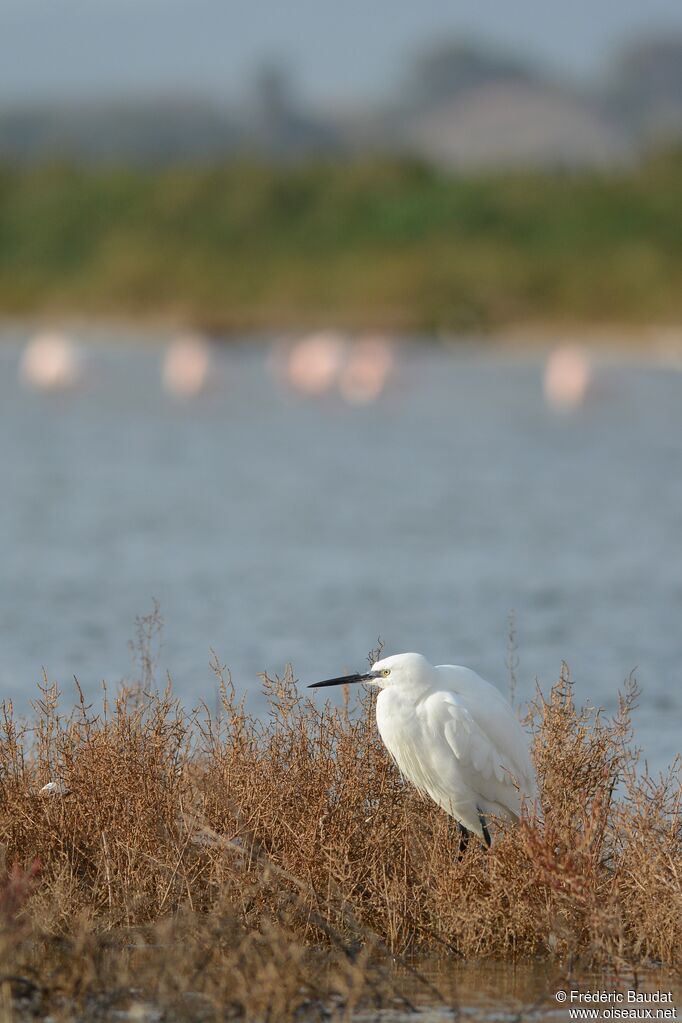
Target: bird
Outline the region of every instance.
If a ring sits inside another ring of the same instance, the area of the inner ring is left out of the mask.
[[[39,795],[52,797],[69,795],[71,790],[61,781],[50,781],[39,790]]]
[[[211,372],[211,356],[207,341],[201,335],[187,335],[176,338],[166,351],[162,373],[162,380],[165,390],[176,398],[187,399],[197,397],[207,386]]]
[[[428,795],[459,824],[461,857],[472,833],[490,848],[491,838],[486,816],[492,814],[515,821],[520,819],[524,802],[532,803],[536,797],[535,775],[529,752],[527,738],[513,709],[497,688],[466,667],[448,664],[433,666],[422,654],[411,652],[391,656],[375,661],[368,672],[348,675],[313,683],[308,689],[356,683],[378,686],[380,690],[376,704],[376,722],[382,740],[401,774],[422,793]]]
[[[311,396],[320,396],[334,387],[346,358],[346,337],[337,331],[327,330],[308,335],[296,342],[288,353],[284,370],[287,382],[298,392]]]
[[[583,348],[573,345],[565,345],[554,350],[547,359],[544,372],[543,387],[546,404],[555,410],[561,412],[569,412],[578,408],[584,403],[594,385],[592,364],[589,355]]]
[[[47,332],[38,334],[28,342],[22,354],[19,370],[20,379],[28,387],[36,391],[49,392],[67,391],[76,388],[83,382],[85,366],[81,354],[69,336],[55,332]]]
[[[345,401],[351,404],[367,404],[377,399],[384,388],[393,365],[393,352],[387,339],[379,335],[371,335],[355,342],[350,351],[347,362],[339,377],[339,390]]]

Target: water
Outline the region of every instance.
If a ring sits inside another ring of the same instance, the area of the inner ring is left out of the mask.
[[[539,1023],[564,1023],[572,1018],[571,1009],[596,1010],[598,1020],[643,1018],[647,1008],[655,1019],[657,1010],[676,1013],[658,1018],[678,1019],[682,990],[678,976],[669,970],[648,968],[634,972],[596,971],[592,973],[568,971],[560,966],[539,962],[477,961],[435,961],[416,963],[418,974],[436,989],[437,995],[420,980],[403,970],[395,969],[401,992],[406,990],[423,1023],[447,1023],[458,1019],[494,1023],[517,1023],[522,1019],[531,1019]],[[378,1010],[374,1009],[353,1014],[354,1023],[407,1023],[416,1017],[406,1006]],[[590,1000],[591,995],[601,995],[602,1001]]]
[[[219,351],[213,390],[194,402],[180,403],[161,392],[159,347],[102,339],[88,351],[89,381],[78,393],[57,395],[29,394],[15,383],[21,340],[8,333],[0,347],[0,461],[3,497],[0,506],[0,690],[25,708],[43,668],[69,692],[74,673],[89,694],[129,674],[133,621],[158,598],[166,625],[160,662],[187,703],[213,698],[214,681],[208,666],[210,647],[231,667],[235,682],[259,707],[257,672],[281,672],[289,661],[305,682],[359,668],[380,635],[387,653],[417,649],[433,660],[466,663],[506,689],[507,618],[513,608],[517,624],[519,700],[555,680],[563,658],[573,668],[577,699],[614,709],[617,688],[634,667],[643,691],[636,719],[637,736],[653,769],[664,768],[679,747],[682,597],[682,374],[634,360],[609,360],[600,367],[598,392],[577,415],[552,415],[542,403],[542,358],[414,345],[401,348],[397,373],[380,400],[368,406],[348,406],[338,399],[304,400],[282,389],[267,368],[267,348],[256,344]]]

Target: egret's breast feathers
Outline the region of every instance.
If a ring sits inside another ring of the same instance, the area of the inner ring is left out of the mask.
[[[397,690],[382,690],[377,702],[376,713],[377,724],[383,743],[402,775],[414,784],[420,791],[432,794],[434,785],[438,780],[433,770],[430,757],[426,755],[428,748],[424,741],[423,724],[411,705],[405,703]]]

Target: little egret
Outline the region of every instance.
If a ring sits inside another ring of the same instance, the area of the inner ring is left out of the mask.
[[[497,689],[468,668],[454,665],[433,666],[419,653],[403,653],[374,662],[370,671],[317,682],[308,688],[315,688],[361,682],[378,686],[381,690],[376,705],[377,726],[382,740],[403,776],[431,798],[458,822],[462,835],[461,850],[465,846],[471,831],[489,846],[491,842],[485,815],[491,813],[517,821],[520,817],[522,800],[535,798],[535,778],[525,734],[512,708]]]
[[[70,789],[68,789],[62,781],[50,781],[39,790],[39,795],[52,797],[59,796],[65,796],[70,794]]]

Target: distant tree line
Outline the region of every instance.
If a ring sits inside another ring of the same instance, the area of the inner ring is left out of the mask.
[[[46,164],[32,167],[0,166],[0,313],[5,315],[68,314],[107,316],[173,316],[210,329],[234,329],[330,323],[411,331],[486,330],[506,323],[549,320],[571,322],[681,322],[682,302],[682,151],[669,151],[625,172],[611,173],[457,175],[414,160],[315,161],[279,168],[257,161],[176,166],[163,169]]]

